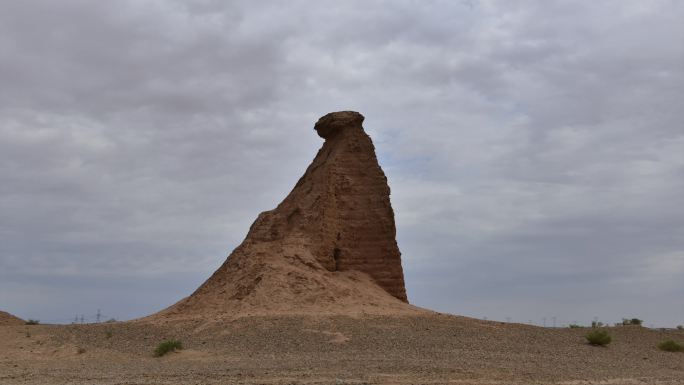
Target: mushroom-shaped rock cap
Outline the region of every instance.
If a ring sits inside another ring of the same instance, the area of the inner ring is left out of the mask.
[[[332,137],[338,133],[341,130],[347,127],[360,127],[364,119],[364,116],[357,112],[353,111],[340,111],[326,114],[318,120],[314,127],[320,137],[327,139]]]

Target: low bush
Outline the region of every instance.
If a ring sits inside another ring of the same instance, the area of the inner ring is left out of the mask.
[[[627,318],[623,318],[622,321],[622,325],[627,326],[631,325],[636,326],[640,326],[643,324],[643,320],[636,318],[629,319]]]
[[[684,330],[684,325],[678,325],[677,328],[679,330]]]
[[[578,328],[582,328],[583,326],[576,324],[571,324],[570,323],[569,328],[573,329]]]
[[[25,322],[26,325],[37,325],[41,322],[38,320],[37,320],[30,319]]]
[[[672,340],[668,340],[658,344],[658,348],[661,350],[669,352],[683,352],[684,350],[684,345],[678,343]]]
[[[183,349],[182,343],[177,340],[168,340],[163,342],[158,345],[154,352],[154,357],[160,357],[170,352]]]
[[[605,346],[612,342],[612,338],[608,332],[604,330],[595,330],[584,336],[590,345],[599,346]]]

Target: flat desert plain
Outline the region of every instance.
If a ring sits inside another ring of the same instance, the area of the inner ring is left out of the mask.
[[[493,384],[502,385],[533,384],[625,384],[684,384],[684,353],[667,353],[656,348],[659,342],[670,338],[684,344],[684,332],[676,330],[655,330],[634,326],[608,328],[614,341],[606,347],[589,346],[583,337],[590,329],[556,329],[479,320],[435,313],[404,316],[253,316],[215,322],[156,322],[140,321],[79,325],[0,326],[0,384],[315,384]],[[160,342],[169,339],[181,340],[185,349],[155,358],[153,352]]]

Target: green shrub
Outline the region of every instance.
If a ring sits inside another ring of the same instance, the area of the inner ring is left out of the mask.
[[[607,331],[603,330],[594,330],[587,334],[585,337],[590,345],[599,346],[605,346],[612,342],[612,338]]]
[[[677,328],[679,330],[684,330],[684,325],[678,325]]]
[[[571,324],[570,323],[569,328],[573,329],[578,328],[582,328],[582,326],[577,324]]]
[[[30,319],[25,322],[26,325],[37,325],[41,322],[38,320],[37,320]]]
[[[633,318],[630,320],[630,324],[632,325],[641,326],[643,322],[643,320],[637,318]]]
[[[658,344],[658,348],[661,350],[669,352],[683,352],[684,350],[684,345],[678,343],[672,340],[668,340]]]
[[[168,340],[163,342],[158,345],[154,352],[154,357],[160,357],[170,352],[183,349],[182,343],[177,340]]]

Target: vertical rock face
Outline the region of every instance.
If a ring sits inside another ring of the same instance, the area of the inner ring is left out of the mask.
[[[362,128],[363,116],[357,112],[346,111],[327,114],[316,123],[315,129],[325,142],[313,161],[288,197],[274,210],[262,213],[252,227],[247,238],[271,241],[307,238],[308,246],[318,262],[329,271],[355,270],[369,274],[379,285],[396,298],[407,301],[400,255],[395,238],[396,232],[393,212],[389,199],[390,191],[386,177],[378,163],[372,141]]]
[[[156,316],[235,314],[302,312],[363,313],[412,312],[418,309],[408,305],[399,250],[395,238],[396,230],[387,179],[378,163],[372,141],[362,128],[364,117],[357,112],[346,111],[326,114],[315,125],[315,130],[325,141],[311,164],[290,193],[275,209],[261,213],[252,225],[243,243],[234,250],[223,265],[193,294],[161,312]]]

